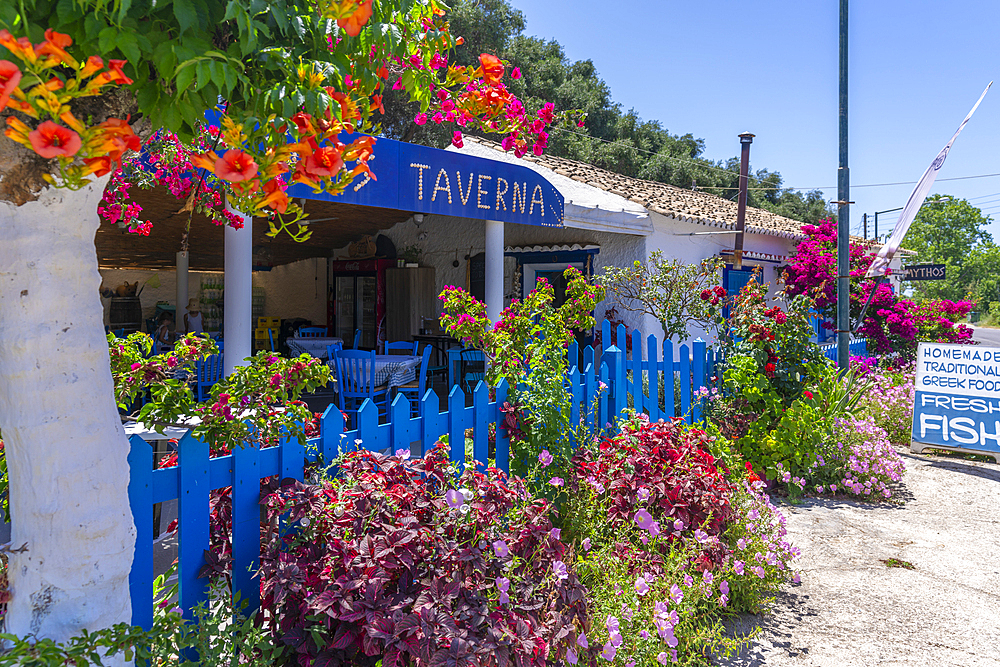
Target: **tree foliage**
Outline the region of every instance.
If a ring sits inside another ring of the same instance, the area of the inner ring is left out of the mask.
[[[139,147],[126,120],[103,110],[96,122],[86,103],[104,95],[101,85],[121,84],[127,101],[117,113],[147,117],[153,129],[171,132],[187,143],[200,136],[209,110],[219,115],[215,146],[190,160],[222,180],[235,204],[247,214],[289,213],[295,223],[305,214],[283,193],[289,182],[306,184],[335,195],[362,173],[373,176],[368,166],[375,140],[352,133],[377,130],[386,87],[401,91],[420,110],[419,124],[430,118],[452,128],[451,141],[460,146],[463,129],[511,134],[515,152],[541,154],[548,142],[548,127],[562,117],[547,103],[535,114],[505,87],[506,64],[493,55],[480,53],[469,65],[448,65],[448,51],[463,41],[450,33],[444,5],[435,0],[232,0],[225,3],[208,0],[121,1],[95,0],[25,0],[0,7],[0,112],[8,105],[6,135],[46,159],[57,158],[61,183],[79,188],[90,174],[100,176],[113,170],[126,150]],[[113,129],[125,133],[116,143],[106,136]]]
[[[681,343],[689,337],[688,326],[694,324],[710,330],[722,323],[722,313],[727,297],[726,290],[717,282],[725,261],[718,257],[709,257],[696,264],[666,258],[660,250],[651,252],[648,263],[637,261],[630,267],[607,266],[600,277],[600,282],[614,299],[616,304],[629,311],[651,316],[660,323],[665,340],[677,337]]]
[[[917,259],[920,263],[938,263],[946,265],[946,281],[917,281],[910,284],[919,297],[926,299],[975,300],[983,310],[988,310],[990,302],[1000,301],[1000,280],[997,273],[1000,268],[1000,249],[986,229],[992,220],[965,199],[950,198],[946,195],[932,195],[918,212],[904,242],[904,247],[918,252]],[[934,202],[944,202],[936,205],[927,205]]]

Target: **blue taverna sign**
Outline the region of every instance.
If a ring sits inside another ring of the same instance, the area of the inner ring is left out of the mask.
[[[316,193],[306,184],[294,184],[287,189],[288,197],[322,200],[424,213],[483,219],[540,226],[563,227],[564,199],[560,192],[543,176],[524,166],[377,137],[374,147],[374,155],[369,164],[377,178],[359,177],[340,195],[332,196],[324,192]]]

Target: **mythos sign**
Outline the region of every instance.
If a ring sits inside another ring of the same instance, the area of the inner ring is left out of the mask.
[[[374,148],[374,156],[369,163],[376,179],[360,176],[339,196],[315,192],[301,183],[288,188],[288,195],[295,198],[316,199],[399,210],[542,226],[563,227],[564,199],[560,192],[541,175],[525,166],[386,139],[377,138]]]
[[[957,450],[990,455],[1000,464],[1000,348],[930,343],[919,343],[917,357],[911,450],[918,453],[927,448]]]

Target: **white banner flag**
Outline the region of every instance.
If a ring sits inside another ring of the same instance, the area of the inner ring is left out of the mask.
[[[882,247],[869,268],[865,278],[885,275],[890,262],[899,248],[903,239],[935,180],[940,169],[943,165],[953,144],[980,104],[991,86],[991,81],[949,141],[939,153],[920,179],[900,214],[892,233],[888,240]]]

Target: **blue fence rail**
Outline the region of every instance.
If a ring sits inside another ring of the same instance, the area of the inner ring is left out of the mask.
[[[853,339],[849,345],[850,356],[857,357],[866,358],[870,356],[867,349],[867,339]],[[820,345],[820,348],[823,352],[825,357],[833,361],[837,361],[837,342]]]
[[[360,449],[389,453],[404,449],[421,456],[447,433],[451,459],[460,467],[466,463],[466,430],[471,428],[473,460],[487,462],[490,424],[495,424],[495,461],[498,468],[509,471],[509,441],[500,425],[504,416],[500,410],[509,395],[505,382],[500,383],[491,402],[489,388],[481,382],[474,390],[470,407],[460,387],[452,386],[445,411],[441,411],[438,396],[430,389],[423,395],[421,416],[411,416],[409,401],[402,394],[394,397],[385,423],[380,424],[377,406],[366,400],[359,411],[356,429],[347,430],[341,412],[332,404],[320,418],[320,437],[308,440],[304,448],[297,439],[284,439],[276,446],[259,450],[253,447],[237,448],[229,455],[210,459],[209,446],[188,434],[178,442],[178,466],[153,470],[153,447],[137,435],[131,437],[129,496],[137,531],[134,561],[130,577],[133,623],[150,629],[153,618],[153,504],[178,500],[178,565],[179,605],[189,619],[195,606],[208,600],[208,579],[198,577],[209,543],[210,491],[232,486],[232,525],[233,587],[253,610],[259,606],[259,580],[252,578],[259,566],[260,542],[260,480],[271,477],[303,479],[305,463],[318,460],[331,461],[344,452]],[[692,410],[692,400],[699,388],[707,386],[718,357],[701,341],[677,346],[677,358],[670,340],[659,344],[655,336],[642,337],[640,331],[631,332],[631,354],[610,344],[610,325],[604,321],[604,339],[610,345],[598,354],[589,345],[581,351],[574,342],[568,352],[571,367],[565,384],[572,397],[572,424],[584,419],[595,432],[614,421],[630,405],[654,419],[673,417],[679,401],[681,415],[690,423],[699,419],[697,402]],[[618,327],[618,341],[626,342],[625,326]],[[680,397],[674,392],[679,379]]]

